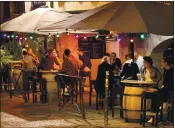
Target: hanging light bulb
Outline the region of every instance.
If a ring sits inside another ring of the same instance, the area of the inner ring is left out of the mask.
[[[95,37],[96,39],[99,38],[99,35],[96,35]]]
[[[87,37],[84,37],[84,39],[87,39]]]
[[[16,38],[18,38],[18,35],[16,35]]]
[[[67,32],[67,36],[68,35],[71,33]]]
[[[144,40],[146,37],[146,35],[142,33],[140,36],[140,39]]]
[[[26,40],[27,40],[26,36],[25,39]]]
[[[33,38],[33,36],[30,36],[29,39],[32,40]]]
[[[8,35],[4,33],[3,36],[4,37],[6,37]]]
[[[21,40],[22,40],[22,37],[18,38]]]
[[[49,34],[49,38],[51,36],[50,32]]]
[[[56,35],[57,39],[59,36],[58,32]]]
[[[11,38],[14,38],[15,37],[13,33],[11,36]]]
[[[130,39],[130,42],[134,42],[134,40],[132,39]]]
[[[7,37],[8,38],[10,38],[9,34]]]

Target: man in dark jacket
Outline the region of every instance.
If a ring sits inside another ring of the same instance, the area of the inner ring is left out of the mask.
[[[116,57],[116,53],[114,52],[112,52],[110,56],[110,61],[111,59],[110,63],[112,66],[112,70],[114,70],[118,68],[121,69],[122,63],[121,65],[121,60],[120,59]]]

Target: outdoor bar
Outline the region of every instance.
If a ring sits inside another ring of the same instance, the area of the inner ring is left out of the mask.
[[[19,1],[6,1],[0,2],[2,19],[1,20],[1,34],[2,40],[0,44],[0,84],[1,106],[1,126],[11,128],[18,127],[48,127],[100,127],[131,128],[147,127],[174,128],[174,2],[148,1],[102,1],[93,2],[89,1],[64,1],[60,2],[56,1],[33,1],[29,2]]]

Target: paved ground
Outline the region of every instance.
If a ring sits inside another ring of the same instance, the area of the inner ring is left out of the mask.
[[[1,128],[26,128],[30,127],[41,128],[63,128],[67,127],[74,128],[98,128],[104,127],[104,119],[103,110],[100,110],[96,111],[95,108],[95,104],[92,105],[92,107],[89,107],[87,102],[88,100],[88,96],[89,95],[85,94],[85,105],[86,119],[82,121],[81,117],[76,108],[73,104],[67,104],[63,110],[58,112],[57,103],[47,104],[43,105],[39,103],[33,105],[30,101],[30,103],[24,103],[23,99],[15,97],[9,100],[9,96],[5,93],[1,93]],[[109,125],[106,127],[121,128],[138,128],[142,127],[139,124],[135,123],[127,123],[119,117],[119,113],[116,113],[114,119],[112,119],[111,115],[111,111],[109,111]],[[158,127],[163,128],[173,128],[173,126],[169,124],[165,123],[159,123]],[[154,128],[149,123],[147,127]],[[94,96],[93,98],[93,103],[95,103],[94,99],[96,98]]]

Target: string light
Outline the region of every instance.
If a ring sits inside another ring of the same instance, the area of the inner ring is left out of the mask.
[[[144,34],[140,34],[140,39],[142,39],[142,40],[146,38],[146,35]]]
[[[32,40],[33,38],[33,36],[30,36],[29,39]]]
[[[78,38],[79,37],[78,34],[74,37]]]
[[[50,32],[49,34],[49,38],[51,36]]]
[[[16,35],[16,38],[18,38],[18,35]]]
[[[27,40],[26,36],[25,39],[26,40]]]
[[[69,32],[67,32],[67,35],[69,35]]]
[[[22,40],[22,37],[18,38],[21,40]]]
[[[57,32],[56,37],[59,37],[59,34]]]
[[[84,37],[84,39],[87,39],[87,37]]]
[[[7,37],[8,38],[10,38],[9,34]]]
[[[16,37],[12,34],[11,37],[12,38]]]
[[[96,35],[95,37],[96,39],[99,38],[99,35]]]
[[[8,35],[6,34],[2,35],[5,37]]]
[[[134,42],[134,40],[132,39],[130,39],[130,42]]]

